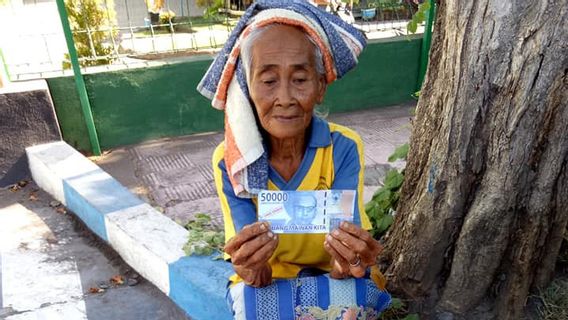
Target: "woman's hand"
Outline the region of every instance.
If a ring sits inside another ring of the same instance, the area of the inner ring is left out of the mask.
[[[382,246],[365,230],[351,223],[346,222],[342,222],[339,228],[334,230],[329,234],[324,242],[324,247],[331,256],[332,269],[329,275],[334,278],[344,278],[350,276],[360,278],[364,276],[367,268],[375,264],[377,256],[382,250]]]
[[[264,222],[258,222],[246,226],[236,235],[227,242],[223,250],[231,256],[231,261],[237,274],[243,279],[246,284],[255,287],[261,287],[270,284],[272,280],[272,270],[267,262],[274,252],[278,244],[278,237],[270,231],[268,223]]]

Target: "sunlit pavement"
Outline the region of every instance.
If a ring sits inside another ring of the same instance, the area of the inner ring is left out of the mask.
[[[12,320],[27,319],[46,319],[50,320],[65,319],[133,319],[187,319],[184,313],[159,290],[128,267],[113,250],[97,239],[88,231],[62,206],[37,187],[33,182],[20,189],[4,189],[0,191],[0,319]]]

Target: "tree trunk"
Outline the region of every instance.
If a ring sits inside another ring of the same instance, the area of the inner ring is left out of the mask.
[[[390,282],[389,289],[396,294],[418,300],[416,307],[424,319],[520,319],[530,289],[544,286],[550,281],[568,218],[568,80],[568,0],[539,0],[456,0],[440,2],[428,70],[415,117],[405,178],[396,220],[388,237],[381,260]]]

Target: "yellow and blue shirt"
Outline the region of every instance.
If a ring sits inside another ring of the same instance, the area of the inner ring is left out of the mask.
[[[346,127],[328,122],[320,118],[314,116],[308,131],[308,144],[303,158],[299,168],[289,181],[286,181],[270,166],[267,190],[327,190],[332,189],[357,190],[357,203],[354,214],[354,223],[360,225],[367,230],[371,228],[369,220],[365,213],[362,196],[363,188],[364,161],[363,146],[360,136],[352,130]],[[272,268],[273,278],[291,278],[296,277],[299,271],[305,268],[316,268],[326,271],[330,271],[330,257],[323,247],[325,234],[280,234],[278,246],[269,262]],[[239,198],[235,194],[230,183],[224,160],[224,143],[220,143],[213,155],[213,167],[216,186],[223,213],[226,240],[230,239],[246,225],[257,222],[257,206],[256,199]],[[230,280],[238,282],[242,280],[235,274]]]

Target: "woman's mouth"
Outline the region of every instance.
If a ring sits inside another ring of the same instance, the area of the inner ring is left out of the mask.
[[[285,116],[279,115],[281,116],[274,116],[274,119],[277,121],[286,123],[298,121],[301,117],[299,116]]]
[[[301,117],[297,115],[287,116],[281,115],[277,115],[279,116],[274,116],[274,119],[281,122],[291,122],[296,121],[301,118]]]

